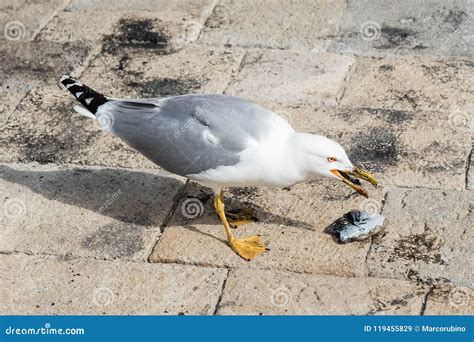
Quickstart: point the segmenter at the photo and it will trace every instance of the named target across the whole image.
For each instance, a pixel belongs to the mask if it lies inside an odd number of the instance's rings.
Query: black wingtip
[[[78,81],[69,75],[63,75],[58,79],[58,83],[60,87],[67,90],[67,86],[74,83],[78,82]]]
[[[88,87],[84,85],[78,80],[68,75],[62,75],[59,79],[59,83],[62,88],[67,90],[86,108],[92,113],[95,114],[98,108],[109,100],[103,95]]]

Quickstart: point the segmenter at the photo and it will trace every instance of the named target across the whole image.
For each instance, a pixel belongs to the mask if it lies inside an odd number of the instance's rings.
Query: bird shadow
[[[147,172],[124,169],[110,169],[106,168],[98,169],[87,168],[61,169],[52,171],[34,170],[20,170],[4,165],[0,165],[0,179],[23,186],[35,193],[39,194],[48,199],[89,210],[125,223],[137,226],[160,226],[170,212],[175,193],[184,186],[183,182],[171,176],[159,175]],[[292,220],[269,212],[255,204],[232,199],[230,209],[241,207],[250,207],[258,216],[253,218],[258,222],[279,224],[309,229],[314,229],[308,223]],[[197,184],[193,184],[203,195],[201,199],[208,209],[213,209],[205,203],[212,203],[212,191]],[[221,225],[220,221],[212,215],[204,215],[199,222],[200,224]],[[170,219],[165,226],[181,225],[189,228],[194,223],[189,221],[182,225],[179,220]]]

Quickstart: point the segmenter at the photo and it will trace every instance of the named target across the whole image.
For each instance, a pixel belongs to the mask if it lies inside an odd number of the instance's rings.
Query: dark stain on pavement
[[[170,52],[168,49],[169,37],[165,32],[161,22],[158,20],[130,18],[123,18],[118,21],[117,33],[105,36],[103,40],[103,51],[107,53],[113,54],[124,48],[139,48],[152,50],[160,54],[166,54]]]
[[[388,123],[393,124],[400,124],[404,122],[412,119],[412,114],[411,116],[409,112],[401,110],[386,109],[378,108],[361,108],[373,116],[377,118],[381,118]]]
[[[416,35],[415,31],[406,28],[402,28],[387,26],[383,26],[381,29],[381,39],[382,44],[378,48],[385,49],[389,49],[403,47],[408,47],[413,44]]]
[[[379,70],[385,72],[389,72],[394,70],[394,66],[389,64],[384,64],[379,67]]]
[[[400,258],[416,262],[420,261],[428,263],[444,265],[446,263],[442,258],[440,253],[438,252],[441,244],[440,242],[440,238],[434,235],[430,235],[426,233],[421,234],[414,234],[400,238],[393,250],[393,255],[389,258],[388,262],[392,262]]]
[[[70,162],[78,157],[83,149],[92,144],[101,132],[95,131],[84,130],[84,121],[89,120],[74,114],[71,106],[67,103],[61,103],[46,109],[48,116],[48,120],[40,126],[25,126],[20,123],[12,126],[5,130],[5,136],[2,140],[8,140],[8,144],[15,145],[19,148],[19,162],[37,162],[41,164]],[[41,110],[42,106],[42,102],[32,100],[32,104]]]
[[[123,257],[128,257],[132,256],[144,248],[144,244],[141,235],[142,231],[138,226],[131,224],[115,223],[113,224],[109,224],[99,227],[99,229],[89,236],[84,239],[81,243],[82,247],[90,251],[99,251],[102,253],[109,254],[112,258]]]
[[[355,161],[356,164],[373,171],[382,171],[387,166],[396,164],[399,151],[399,142],[396,136],[390,131],[378,127],[370,129],[355,136],[353,140],[353,144],[350,148],[348,154],[350,159]]]

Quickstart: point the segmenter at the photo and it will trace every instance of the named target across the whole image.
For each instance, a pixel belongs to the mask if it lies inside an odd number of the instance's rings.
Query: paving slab
[[[270,251],[249,262],[243,260],[232,251],[226,242],[224,230],[212,206],[212,192],[194,183],[189,184],[171,219],[150,256],[151,262],[172,262],[198,264],[222,267],[252,267],[290,270],[298,272],[332,274],[346,276],[361,276],[365,274],[365,261],[370,241],[340,245],[324,230],[337,218],[354,208],[366,208],[375,211],[380,210],[382,195],[377,196],[378,200],[365,201],[338,184],[329,181],[319,183],[299,184],[287,190],[258,188],[233,188],[226,195],[226,206],[229,213],[244,208],[250,209],[256,222],[239,227],[233,233],[239,237],[260,234]]]
[[[336,104],[343,83],[354,61],[351,57],[334,54],[290,51],[286,50],[251,50],[246,53],[239,72],[235,77],[225,93],[261,102],[272,102],[292,104],[300,103],[319,104]]]
[[[474,242],[472,232],[474,225],[473,205],[474,201],[474,194],[469,191],[414,189],[394,189],[388,191],[387,199],[382,212],[390,222],[396,223],[384,233],[375,237],[367,259],[367,265],[370,276],[381,277],[416,279],[430,283],[449,282],[473,288],[474,278],[472,271],[474,266],[473,251]]]
[[[328,50],[333,52],[348,53],[360,55],[383,55],[404,54],[452,56],[474,56],[474,50],[472,41],[474,33],[474,4],[468,0],[455,0],[448,3],[441,0],[424,0],[415,2],[408,0],[394,2],[387,0],[364,0],[362,1],[348,1],[343,15],[339,23],[339,33],[328,45]]]
[[[424,312],[425,315],[474,315],[474,291],[472,287],[454,286],[451,284],[440,284],[433,289],[427,297],[426,308]]]
[[[3,44],[15,43],[25,41],[33,40],[43,27],[53,18],[55,14],[63,9],[66,5],[68,1],[62,0],[47,0],[39,2],[24,0],[2,0],[0,7],[0,28],[2,33],[0,36],[0,41]]]
[[[225,285],[224,290],[217,313],[224,315],[253,315],[257,314],[272,315],[369,315],[418,315],[422,306],[423,297],[427,290],[423,285],[408,281],[371,278],[349,278],[321,275],[298,274],[279,271],[266,271],[254,269],[236,269],[231,271]]]
[[[253,1],[251,7],[245,2],[226,0],[218,2],[212,14],[207,21],[205,29],[200,41],[209,44],[221,45],[228,44],[254,48],[268,48],[312,50],[320,37],[335,36],[338,32],[339,22],[345,7],[345,1],[305,1],[293,2],[277,0],[265,1]]]
[[[3,129],[6,125],[12,113],[15,109],[20,103],[23,98],[28,94],[31,89],[31,86],[15,77],[5,77],[1,80],[0,89],[0,95],[3,100],[0,106],[0,129],[4,130]]]
[[[21,101],[32,89],[44,87],[50,85],[55,84],[57,75],[63,72],[70,72],[77,66],[82,64],[86,58],[89,52],[88,46],[78,43],[61,44],[46,42],[9,42],[0,44],[0,94],[3,99],[0,105],[0,128],[2,128],[7,124],[10,117]]]
[[[50,255],[92,257],[100,259],[115,259],[146,260],[154,243],[160,234],[160,227],[171,209],[174,197],[184,183],[180,180],[155,170],[136,170],[93,168],[68,166],[43,166],[35,164],[3,164],[0,169],[0,199],[2,208],[0,250],[4,253],[16,251],[32,254],[46,254]]]
[[[0,70],[2,71],[1,80],[5,80],[10,78],[14,78],[26,85],[49,85],[56,84],[57,80],[58,74],[71,72],[85,61],[89,52],[89,47],[79,42],[75,43],[62,43],[38,41],[32,42],[18,42],[14,43],[8,42],[0,46]]]
[[[37,39],[57,41],[70,41],[83,40],[95,45],[103,39],[117,34],[128,35],[135,45],[148,43],[149,45],[161,44],[163,39],[175,43],[190,43],[198,38],[201,32],[205,21],[212,9],[213,1],[180,1],[176,2],[162,1],[139,1],[135,2],[123,1],[114,2],[114,7],[94,1],[73,1],[61,12],[51,20],[41,32]],[[93,22],[89,19],[94,16]]]
[[[2,275],[2,285],[0,289],[0,300],[2,304],[2,314],[19,315],[29,314],[44,315],[103,315],[141,315],[192,314],[207,315],[212,314],[217,303],[227,271],[223,270],[180,265],[151,264],[143,262],[102,261],[87,259],[61,259],[44,256],[28,256],[22,255],[0,255],[0,268]]]
[[[432,60],[413,57],[401,59],[381,58],[362,58],[358,59],[353,72],[346,85],[340,104],[344,106],[355,107],[363,107],[384,108],[396,110],[433,110],[444,111],[451,119],[451,125],[466,130],[472,129],[472,110],[474,103],[473,91],[474,77],[473,69],[474,63],[468,59]]]

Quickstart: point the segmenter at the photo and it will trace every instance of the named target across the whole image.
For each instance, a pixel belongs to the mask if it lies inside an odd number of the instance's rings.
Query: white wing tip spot
[[[218,142],[217,136],[216,138],[211,132],[208,131],[203,134],[205,134],[205,138],[211,143],[213,144],[217,144]]]

